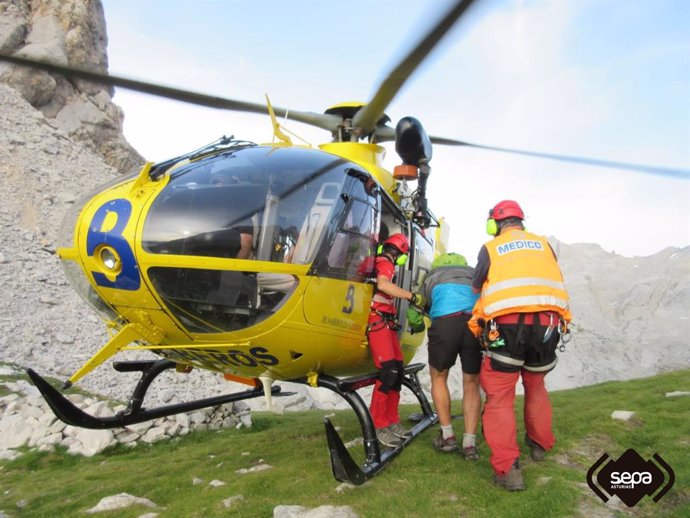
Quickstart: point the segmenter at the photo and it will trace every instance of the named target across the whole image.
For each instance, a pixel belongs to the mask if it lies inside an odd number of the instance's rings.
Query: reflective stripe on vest
[[[491,318],[511,313],[526,312],[557,311],[561,316],[569,317],[569,299],[558,264],[546,239],[521,230],[513,229],[497,237],[486,245],[490,260],[490,272],[482,288],[480,301],[474,308],[478,317]],[[534,246],[517,246],[529,242]]]
[[[502,281],[489,286],[484,292],[485,296],[497,291],[510,288],[528,286],[547,286],[561,290],[565,290],[564,284],[559,281],[553,281],[546,279],[535,277],[526,277],[522,278],[518,278]]]
[[[374,289],[374,293],[371,300],[371,308],[373,309],[382,310],[386,312],[395,312],[394,297],[388,295],[378,290],[375,285]],[[376,256],[375,263],[375,272],[377,279],[380,274],[379,269],[379,264],[383,263],[387,263],[394,266],[393,261],[388,257],[384,255]],[[395,270],[393,270],[392,278],[388,279],[395,284]]]
[[[377,291],[373,296],[372,298],[372,302],[375,302],[385,304],[393,304],[394,300],[393,297],[388,296],[382,293]]]
[[[497,314],[505,310],[530,306],[530,307],[559,308],[566,310],[568,309],[568,301],[565,299],[548,295],[534,295],[530,296],[526,296],[506,298],[484,307],[486,314]]]

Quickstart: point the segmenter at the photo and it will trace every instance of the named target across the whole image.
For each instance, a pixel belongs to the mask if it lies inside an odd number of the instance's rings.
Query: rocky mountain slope
[[[16,90],[0,84],[0,231],[0,286],[0,361],[11,362],[65,379],[106,342],[105,326],[69,286],[55,253],[61,221],[77,199],[118,174],[96,153],[75,141],[31,105]],[[556,369],[548,378],[551,389],[574,387],[614,379],[627,379],[690,366],[688,308],[690,297],[690,248],[664,250],[650,257],[628,258],[605,252],[595,244],[568,245],[553,239],[572,297],[574,319],[573,336]],[[228,390],[227,383],[212,373],[195,372],[188,376],[170,374],[161,379],[152,397],[166,401],[205,396]],[[124,398],[135,375],[117,375],[107,363],[79,383],[86,388],[117,398]],[[278,406],[295,405],[300,408],[329,407],[340,402],[331,394],[299,386],[301,395],[278,401]],[[451,377],[455,397],[460,395],[459,371]],[[417,359],[425,362],[426,350],[421,348]]]
[[[561,355],[561,361],[552,381],[554,387],[563,388],[592,384],[605,380],[642,377],[663,371],[687,367],[690,363],[690,352],[688,348],[690,337],[689,307],[690,301],[690,247],[665,249],[651,256],[629,258],[605,252],[597,245],[585,244],[567,245],[556,246],[572,300],[575,335],[566,353]]]
[[[107,34],[103,8],[100,0],[14,0],[0,3],[0,52],[32,59],[49,61],[58,64],[106,72],[108,68],[107,45]],[[87,82],[70,80],[42,71],[0,63],[0,81],[16,88],[28,102],[39,110],[57,127],[72,138],[104,157],[107,162],[124,174],[139,167],[142,159],[122,135],[123,111],[111,101],[114,89]]]

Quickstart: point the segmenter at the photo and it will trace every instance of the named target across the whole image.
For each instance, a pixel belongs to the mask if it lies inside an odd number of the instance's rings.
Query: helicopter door
[[[418,292],[420,289],[425,276],[430,270],[434,255],[433,241],[427,235],[429,232],[414,226],[412,244],[413,251],[411,254],[411,268],[412,272],[411,285],[411,291]]]
[[[420,290],[423,280],[430,270],[434,252],[433,242],[428,234],[432,233],[428,230],[420,229],[417,225],[412,225],[411,245],[409,266],[410,270],[405,270],[404,273],[409,280],[409,287],[410,291],[417,292]],[[425,339],[425,333],[412,333],[407,321],[407,316],[406,311],[400,311],[398,314],[402,332],[401,341],[402,348],[405,361],[411,361],[415,352]],[[405,303],[404,307],[406,310],[407,306]],[[399,308],[403,307],[402,303]]]
[[[410,235],[410,225],[403,214],[400,210],[397,204],[387,197],[382,197],[381,231],[379,237],[379,243],[381,243],[390,236],[397,233],[401,233],[409,238],[411,247],[410,254],[411,259],[414,259],[414,237]],[[394,282],[399,286],[407,290],[411,290],[412,280],[412,273],[411,269],[413,261],[409,260],[404,266],[397,266]],[[399,320],[403,322],[405,311],[408,305],[400,299],[395,298],[394,303],[397,309]]]

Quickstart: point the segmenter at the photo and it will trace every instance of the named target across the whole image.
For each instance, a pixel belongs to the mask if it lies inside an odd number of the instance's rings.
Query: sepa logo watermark
[[[613,495],[617,496],[629,507],[633,507],[645,496],[650,496],[656,503],[670,490],[675,481],[675,475],[671,467],[656,452],[652,457],[655,462],[651,460],[646,461],[633,449],[627,449],[618,460],[611,459],[608,454],[604,453],[587,472],[587,484],[602,501],[607,502]]]

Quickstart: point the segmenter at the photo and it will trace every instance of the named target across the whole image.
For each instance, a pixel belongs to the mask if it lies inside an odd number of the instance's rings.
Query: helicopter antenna
[[[280,140],[284,143],[288,145],[293,144],[289,136],[285,135],[282,130],[280,125],[278,122],[269,98],[267,94],[265,94],[267,104],[267,108],[273,125],[274,136]]]

